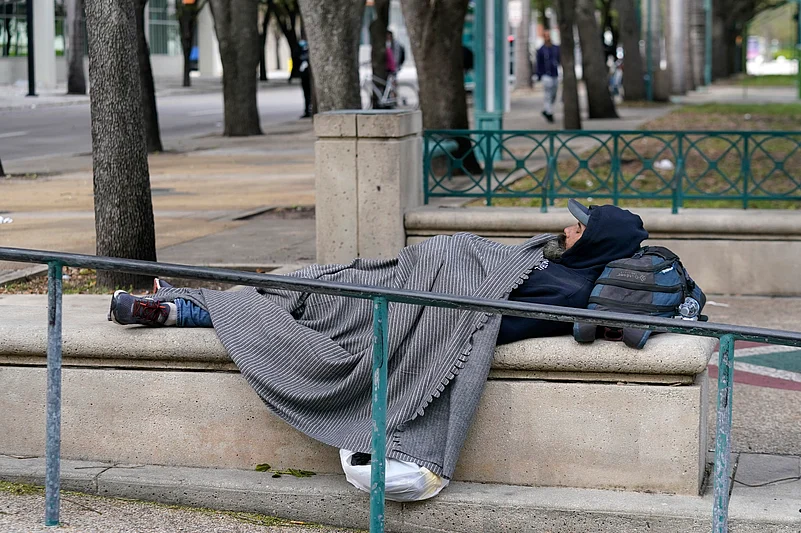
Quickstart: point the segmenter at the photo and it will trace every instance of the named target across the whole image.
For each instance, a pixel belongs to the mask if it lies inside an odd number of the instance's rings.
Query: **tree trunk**
[[[613,54],[616,54],[619,38],[619,30],[615,27],[612,16],[613,0],[600,0],[601,10],[601,24],[600,31],[603,43],[605,43],[604,34],[606,30],[610,31],[612,38],[612,48]]]
[[[262,20],[260,33],[259,36],[260,43],[259,70],[259,81],[268,81],[266,57],[266,46],[269,29],[269,24],[272,12],[272,4],[268,2],[266,11]]]
[[[620,36],[624,52],[623,75],[623,82],[624,97],[625,101],[641,101],[646,99],[646,93],[644,79],[643,59],[640,52],[640,37],[641,33],[636,12],[636,0],[616,0],[616,8],[619,16]]]
[[[462,32],[468,8],[468,0],[443,0],[435,4],[427,0],[402,0],[401,5],[418,74],[419,100],[424,129],[469,129],[469,124],[466,95],[464,84],[464,60],[462,48]],[[481,167],[476,157],[471,140],[464,137],[457,137],[458,149],[454,156],[463,158],[462,167],[469,172],[481,172]]]
[[[703,6],[703,0],[691,0],[691,6],[692,12],[690,20],[691,26],[691,37],[692,43],[691,52],[693,60],[693,73],[694,85],[697,87],[705,85],[704,73],[705,65],[705,13]]]
[[[160,135],[153,77],[151,65],[149,47],[145,35],[145,19],[144,12],[147,0],[133,0],[135,11],[137,52],[141,87],[142,108],[144,119],[148,153],[154,153],[163,151]]]
[[[531,60],[529,52],[529,41],[530,37],[529,33],[530,19],[531,3],[527,1],[522,1],[522,15],[520,24],[516,31],[515,48],[515,88],[525,88],[530,87],[532,83]]]
[[[563,88],[564,130],[578,130],[582,129],[578,92],[578,84],[575,72],[575,51],[574,29],[576,6],[576,0],[555,0],[559,28],[561,39],[560,47],[563,76]]]
[[[371,55],[372,75],[381,80],[387,80],[386,45],[386,40],[389,17],[389,0],[374,0],[374,6],[376,17],[369,26],[371,47]],[[380,97],[374,93],[372,95],[372,103],[374,109],[380,109]],[[375,79],[376,88],[383,93],[386,86]]]
[[[67,94],[78,94],[85,95],[87,90],[86,81],[84,70],[84,50],[85,42],[83,18],[84,6],[84,0],[69,0],[66,2],[67,14],[66,25],[67,23],[69,41],[67,49],[68,72],[67,81]]]
[[[713,10],[713,25],[712,29],[713,33],[712,62],[712,76],[714,80],[727,78],[730,74],[728,58],[730,54],[727,41],[725,15],[716,10]]]
[[[609,89],[609,75],[605,55],[603,51],[603,39],[595,18],[595,4],[593,0],[576,0],[576,24],[578,28],[582,54],[583,78],[587,93],[589,113],[589,118],[618,118]]]
[[[358,70],[358,59],[359,39],[365,0],[329,0],[325,2],[319,2],[315,0],[299,0],[308,37],[310,62],[314,74],[316,103],[320,112],[341,109],[361,109],[361,104]]]
[[[670,93],[674,95],[684,95],[687,91],[687,84],[686,75],[688,62],[686,44],[688,39],[689,31],[686,0],[670,0],[666,4],[665,44],[667,59]]]
[[[687,33],[683,43],[684,49],[684,57],[686,58],[684,79],[685,77],[685,87],[686,91],[693,91],[696,87],[694,72],[694,49],[693,30],[694,0],[685,0],[686,2],[684,15],[686,19],[686,23]]]
[[[218,39],[223,70],[224,126],[223,136],[237,136],[260,135],[261,131],[257,102],[257,70],[259,58],[258,48],[259,42],[257,13],[258,9],[257,0],[209,0],[214,20],[215,31]]]
[[[156,261],[155,235],[142,107],[141,88],[137,57],[135,10],[132,0],[87,0],[85,8],[89,41],[89,69],[91,88],[91,124],[94,179],[94,197],[97,255]],[[98,271],[98,285],[109,288],[148,287],[152,281],[151,277],[108,271]]]

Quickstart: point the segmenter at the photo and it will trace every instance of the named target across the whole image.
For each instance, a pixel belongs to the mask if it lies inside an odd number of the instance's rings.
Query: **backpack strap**
[[[679,257],[673,252],[666,247],[658,246],[644,246],[640,251],[642,256],[646,254],[652,255],[656,255],[662,258],[667,261],[678,261]]]

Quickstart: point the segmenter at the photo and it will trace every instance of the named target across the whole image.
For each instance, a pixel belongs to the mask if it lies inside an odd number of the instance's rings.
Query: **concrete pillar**
[[[214,23],[210,7],[207,6],[202,9],[198,15],[197,35],[198,39],[198,68],[201,76],[212,77],[218,77],[222,76],[222,67],[219,52],[219,47],[214,28]]]
[[[672,94],[681,95],[686,94],[686,66],[687,60],[685,47],[688,35],[686,0],[670,0],[668,8],[669,15],[667,36],[669,45],[667,50],[668,58],[668,68],[670,75],[670,90]]]
[[[38,88],[49,89],[55,88],[57,81],[55,47],[55,13],[54,0],[34,0],[33,5],[34,27],[34,55],[36,84]]]
[[[335,111],[315,115],[314,126],[318,139],[315,145],[315,161],[317,256],[317,263],[348,263],[356,257],[373,258],[393,258],[406,244],[404,217],[407,210],[422,204],[422,114],[418,111]]]

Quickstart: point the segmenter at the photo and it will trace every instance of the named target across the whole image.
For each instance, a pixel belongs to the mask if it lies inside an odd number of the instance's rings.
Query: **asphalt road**
[[[51,107],[41,107],[4,112],[0,117],[0,156],[4,162],[57,155],[71,155],[91,152],[90,107],[88,103]],[[157,96],[157,102],[162,139],[166,144],[172,138],[181,138],[222,132],[223,100],[221,91],[217,93]],[[259,92],[258,101],[262,126],[297,120],[303,111],[303,101],[302,90],[298,84],[263,89]]]

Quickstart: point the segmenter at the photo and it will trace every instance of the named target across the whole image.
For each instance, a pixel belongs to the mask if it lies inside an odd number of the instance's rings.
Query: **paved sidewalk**
[[[179,532],[192,533],[346,533],[351,530],[308,524],[302,521],[277,519],[269,516],[242,512],[224,512],[180,506],[171,506],[75,493],[63,493],[61,497],[60,526],[57,531],[67,533],[171,533]],[[16,494],[11,491],[4,491],[0,484],[0,531],[7,533],[51,533],[55,528],[43,526],[44,496],[43,491],[36,490],[29,494]]]
[[[0,85],[0,114],[4,111],[31,108],[76,105],[89,103],[90,99],[89,95],[67,95],[66,83],[59,84],[53,89],[36,89],[37,97],[28,97],[27,81],[11,85]],[[191,77],[191,87],[182,87],[182,79],[176,78],[163,78],[155,80],[156,97],[179,95],[213,93],[222,91],[222,78],[210,77]],[[269,82],[259,82],[259,90],[270,87],[286,85],[288,76],[286,72],[280,71],[268,72]]]
[[[439,496],[422,503],[406,504],[388,503],[386,510],[387,530],[408,533],[432,532],[487,533],[514,532],[573,533],[580,531],[671,533],[678,532],[706,532],[710,530],[713,503],[710,489],[701,497],[582,489],[531,487],[453,482]],[[367,527],[369,519],[369,497],[349,485],[341,475],[319,475],[308,478],[283,477],[277,480],[256,471],[109,464],[75,461],[62,461],[62,489],[106,496],[139,499],[173,504],[251,512],[350,527]],[[729,509],[730,525],[738,532],[797,532],[801,526],[798,500],[801,496],[801,481],[788,481],[754,488],[734,483]],[[741,476],[749,485],[768,482],[785,477],[789,467],[797,474],[799,458],[778,458],[767,456],[750,456],[748,460],[750,474]],[[44,459],[0,456],[0,480],[42,484],[44,473]],[[5,520],[13,528],[42,518],[29,502],[27,510],[10,517],[0,514],[0,527]],[[62,520],[86,525],[87,511],[65,502]],[[107,524],[120,524],[116,516],[145,510],[145,504],[130,510],[109,501]],[[153,513],[142,513],[138,531],[170,531],[166,529],[143,529],[153,523]],[[200,531],[190,522],[185,525],[184,531]],[[165,512],[164,521],[175,517]],[[92,516],[96,524],[102,519]]]
[[[247,225],[240,249],[251,248],[248,263],[310,261],[314,259],[307,246],[294,257],[295,252],[288,248],[301,241],[314,242],[313,232],[298,240],[290,234],[282,235],[288,224],[251,217],[274,206],[313,206],[315,201],[314,180],[314,137],[310,121],[299,121],[271,127],[264,136],[244,138],[226,138],[219,136],[205,136],[173,142],[166,153],[151,155],[149,159],[158,250]],[[91,156],[82,155],[60,160],[39,160],[24,163],[34,174],[0,181],[0,212],[14,222],[0,225],[0,246],[5,246],[87,253],[95,253],[95,237]],[[193,264],[228,263],[243,261],[230,255],[230,247],[237,244],[237,237],[226,234],[226,247],[219,249],[202,242],[196,245],[204,257],[195,257]],[[251,236],[260,229],[270,232],[270,239],[260,244]],[[20,162],[11,162],[6,171],[19,172]],[[0,270],[16,269],[22,266],[0,263]],[[181,262],[180,258],[168,253],[160,259]],[[301,221],[302,228],[313,229],[313,222]],[[277,248],[287,250],[283,257],[274,253]],[[254,256],[260,251],[265,253],[263,258]]]

